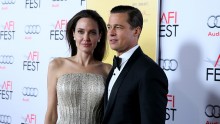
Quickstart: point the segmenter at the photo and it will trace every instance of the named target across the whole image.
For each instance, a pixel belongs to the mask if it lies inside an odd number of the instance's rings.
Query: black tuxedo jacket
[[[165,124],[166,116],[167,95],[168,91],[168,81],[166,76],[163,70],[155,62],[142,52],[140,46],[133,54],[130,58],[120,74],[113,87],[108,101],[108,87],[110,79],[114,70],[113,68],[108,75],[106,82],[106,86],[104,96],[104,115],[103,119],[102,124]]]

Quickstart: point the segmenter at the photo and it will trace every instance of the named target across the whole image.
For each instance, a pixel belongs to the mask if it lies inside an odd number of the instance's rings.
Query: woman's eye
[[[96,35],[98,33],[94,32],[91,32],[92,35]]]
[[[80,30],[78,32],[79,34],[83,34],[84,32]]]

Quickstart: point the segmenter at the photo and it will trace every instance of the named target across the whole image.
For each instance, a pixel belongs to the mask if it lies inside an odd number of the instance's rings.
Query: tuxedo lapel
[[[105,108],[105,114],[107,114],[113,105],[114,104],[117,93],[120,86],[123,81],[124,77],[125,77],[129,70],[129,67],[124,67],[123,71],[121,73],[114,84],[112,88],[111,93],[109,97],[109,100],[107,100],[107,104]]]
[[[105,107],[104,118],[103,117],[104,121],[108,116],[108,113],[111,111],[115,101],[115,99],[117,95],[119,89],[122,83],[124,83],[123,81],[130,69],[131,67],[132,69],[133,63],[134,65],[136,59],[141,55],[141,52],[143,55],[142,49],[141,51],[140,46],[133,54],[129,59],[127,63],[123,69],[119,76],[114,84],[114,86],[112,88],[111,93],[109,97],[109,101],[108,99],[108,84],[109,82],[114,69],[113,68],[110,72],[110,76],[108,76],[107,81],[105,92],[106,96],[105,94]]]

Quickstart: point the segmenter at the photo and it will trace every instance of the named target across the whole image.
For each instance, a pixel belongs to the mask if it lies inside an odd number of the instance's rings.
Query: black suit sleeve
[[[139,83],[139,98],[140,108],[141,120],[141,124],[165,124],[166,116],[167,95],[168,91],[168,81],[166,76],[162,69],[159,66],[155,65],[156,66],[151,66],[151,67],[143,71],[142,76]]]

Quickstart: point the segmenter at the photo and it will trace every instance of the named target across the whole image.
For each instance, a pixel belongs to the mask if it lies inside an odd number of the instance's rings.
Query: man
[[[166,112],[167,98],[166,96],[168,92],[168,81],[166,76],[162,69],[151,59],[143,53],[138,43],[139,36],[140,36],[143,24],[143,18],[141,13],[138,9],[131,6],[115,6],[111,11],[108,24],[107,26],[108,30],[108,38],[111,49],[115,50],[122,61],[118,62],[119,66],[114,68],[115,64],[113,66],[106,81],[106,87],[104,97],[104,111],[103,124],[165,124]]]

